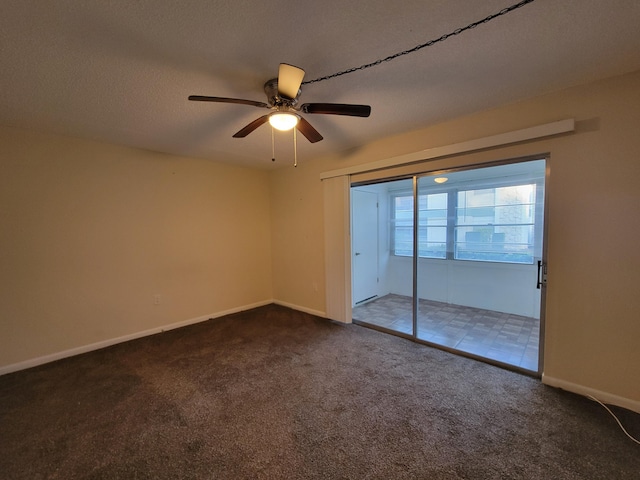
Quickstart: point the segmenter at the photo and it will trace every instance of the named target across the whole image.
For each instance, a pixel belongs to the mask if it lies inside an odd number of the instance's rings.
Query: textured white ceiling
[[[164,0],[4,0],[0,20],[0,124],[87,138],[141,148],[272,169],[270,129],[265,125],[242,140],[231,135],[266,111],[249,106],[186,101],[190,94],[266,100],[262,88],[265,81],[276,76],[279,62],[287,62],[307,70],[305,81],[367,63],[432,40],[513,4],[518,0],[405,0],[394,2],[387,0],[278,0],[274,1]],[[369,141],[562,88],[640,69],[640,0],[536,0],[522,8],[435,45],[369,69],[302,87],[301,102],[359,103],[372,105],[371,118],[358,118],[322,115],[305,115],[325,139],[312,145],[299,135],[299,155],[308,158],[356,147]],[[291,133],[277,135],[276,147],[283,157],[291,156]]]

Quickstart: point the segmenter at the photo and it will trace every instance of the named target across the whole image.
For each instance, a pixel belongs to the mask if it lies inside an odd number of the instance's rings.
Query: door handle
[[[355,252],[355,256],[358,256],[362,254],[359,252]]]
[[[538,260],[537,265],[538,266],[537,271],[537,281],[536,288],[539,289],[543,286],[546,286],[547,280],[547,264],[543,262],[540,260]]]

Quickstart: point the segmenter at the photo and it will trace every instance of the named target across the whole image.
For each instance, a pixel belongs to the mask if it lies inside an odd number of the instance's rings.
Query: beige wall
[[[0,128],[0,291],[0,368],[168,325],[272,300],[271,247],[268,175],[264,172],[59,136],[43,135],[18,129]],[[161,295],[159,306],[153,304],[155,294]]]
[[[428,168],[437,169],[550,152],[548,239],[549,280],[547,296],[544,374],[549,383],[584,392],[605,393],[614,400],[619,397],[626,406],[640,407],[640,293],[640,116],[640,71],[484,112],[370,144],[352,154],[338,155],[300,163],[298,169],[282,169],[271,174],[272,192],[274,297],[312,310],[326,311],[324,296],[313,291],[312,284],[324,285],[323,257],[332,253],[323,251],[323,206],[320,173],[435,147],[442,146],[570,118],[577,120],[577,131],[573,134],[429,162]]]

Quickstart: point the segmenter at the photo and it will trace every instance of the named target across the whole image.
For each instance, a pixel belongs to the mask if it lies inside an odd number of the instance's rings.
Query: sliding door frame
[[[412,179],[413,209],[413,226],[412,291],[412,331],[410,335],[367,323],[368,327],[398,336],[411,339],[416,342],[487,363],[492,364],[538,378],[542,376],[544,361],[544,344],[546,297],[546,283],[542,281],[540,301],[540,318],[537,371],[533,371],[509,364],[418,338],[418,330],[417,326],[419,301],[418,292],[419,228],[415,228],[419,221],[418,197],[419,179],[426,176],[444,175],[456,172],[473,170],[482,168],[509,165],[538,160],[545,160],[545,165],[543,199],[543,216],[541,242],[542,240],[541,259],[543,265],[547,266],[547,239],[549,203],[548,194],[548,186],[550,174],[550,153],[535,155],[530,155],[508,159],[483,162],[443,169],[426,170],[409,175],[386,178],[382,175],[379,179],[362,182],[349,182],[349,190],[354,187],[375,184],[393,180]],[[362,323],[355,320],[357,324]]]

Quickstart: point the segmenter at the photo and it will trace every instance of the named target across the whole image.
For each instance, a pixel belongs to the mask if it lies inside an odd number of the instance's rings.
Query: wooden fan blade
[[[371,107],[367,105],[341,104],[327,103],[308,103],[302,105],[299,109],[305,113],[314,114],[326,114],[339,115],[363,117],[368,117],[371,112]]]
[[[217,97],[194,95],[188,96],[188,100],[195,101],[200,101],[213,102],[224,103],[241,104],[265,108],[269,108],[269,105],[263,102],[254,101],[250,100],[240,99],[221,97]]]
[[[279,67],[278,82],[278,95],[294,100],[298,95],[302,81],[306,71],[292,65],[281,63]]]
[[[268,121],[270,115],[268,114],[255,120],[249,124],[232,136],[235,138],[244,138],[249,134]]]
[[[311,143],[315,143],[324,139],[321,134],[307,121],[304,118],[300,117],[299,121],[296,127],[298,131],[300,131]]]

